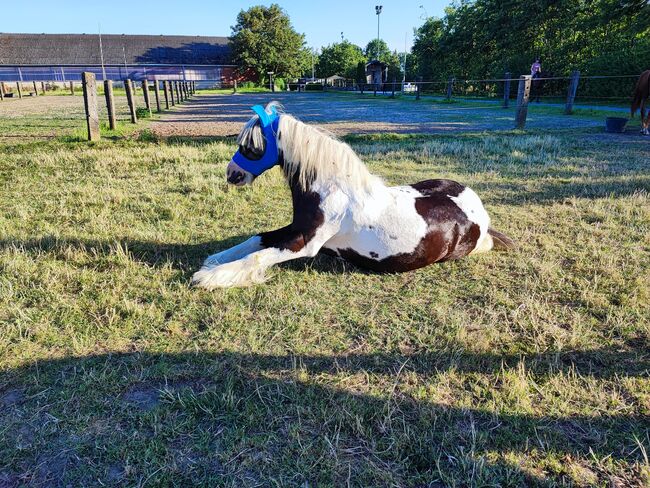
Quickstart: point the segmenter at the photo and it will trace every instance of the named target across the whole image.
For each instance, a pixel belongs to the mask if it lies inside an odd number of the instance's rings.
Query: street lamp
[[[375,7],[377,18],[378,25],[377,30],[377,38],[378,42],[380,38],[379,32],[380,20],[380,15],[382,12],[383,6],[381,5],[376,5]]]
[[[269,86],[271,91],[273,92],[275,91],[274,88],[273,81],[272,77],[274,73],[273,71],[268,71],[267,73],[269,76]]]

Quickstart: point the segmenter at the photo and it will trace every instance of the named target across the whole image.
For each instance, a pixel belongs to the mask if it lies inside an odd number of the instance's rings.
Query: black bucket
[[[606,132],[617,133],[623,133],[625,128],[626,123],[628,122],[628,118],[616,117],[606,117]]]

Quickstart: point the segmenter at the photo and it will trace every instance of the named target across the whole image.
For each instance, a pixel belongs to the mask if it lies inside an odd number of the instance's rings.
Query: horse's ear
[[[258,115],[258,116],[260,120],[262,127],[267,127],[270,123],[270,118],[268,114],[264,108],[260,105],[256,105],[250,108]]]

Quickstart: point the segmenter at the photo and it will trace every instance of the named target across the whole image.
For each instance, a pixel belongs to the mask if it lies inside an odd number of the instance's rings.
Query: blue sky
[[[88,3],[74,0],[57,1],[47,0],[31,0],[25,5],[0,19],[0,32],[55,33],[97,33],[99,22],[103,33],[122,34],[228,35],[238,12],[252,5],[278,3],[288,12],[296,29],[306,35],[308,45],[318,48],[340,40],[342,30],[346,39],[362,46],[377,35],[377,21],[374,5],[383,4],[380,22],[380,35],[393,49],[403,50],[405,33],[409,48],[412,41],[413,28],[422,24],[425,10],[429,16],[441,16],[448,1],[396,0],[324,0],[229,1],[167,0],[150,1],[134,0],[113,0],[107,4],[99,1],[91,2],[95,7],[87,8]]]

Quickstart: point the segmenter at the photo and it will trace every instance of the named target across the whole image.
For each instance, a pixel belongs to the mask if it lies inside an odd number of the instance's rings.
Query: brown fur
[[[508,250],[512,249],[516,247],[516,242],[506,235],[502,233],[491,228],[488,229],[488,234],[492,237],[494,245],[494,250]]]
[[[635,88],[631,105],[631,116],[634,117],[637,109],[640,109],[640,113],[642,129],[647,129],[650,124],[650,112],[646,116],[645,105],[646,101],[650,96],[650,70],[646,70],[640,75]]]

